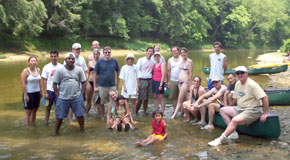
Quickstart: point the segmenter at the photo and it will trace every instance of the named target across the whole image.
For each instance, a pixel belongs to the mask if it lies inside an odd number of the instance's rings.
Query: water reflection
[[[138,122],[136,131],[122,132],[110,131],[104,121],[96,117],[93,110],[87,115],[85,124],[86,132],[80,133],[77,123],[70,125],[65,120],[61,130],[61,135],[56,137],[52,136],[54,129],[54,112],[52,112],[50,126],[48,127],[44,125],[44,107],[40,107],[35,125],[30,127],[23,127],[24,108],[21,99],[20,71],[27,66],[26,61],[20,62],[2,62],[0,65],[0,74],[2,75],[0,79],[0,140],[0,159],[246,159],[284,159],[288,159],[290,154],[289,152],[290,136],[289,116],[290,112],[288,107],[272,107],[271,110],[279,114],[281,121],[281,136],[278,141],[274,141],[241,135],[239,141],[233,142],[228,145],[223,145],[217,148],[209,148],[206,143],[218,136],[224,131],[218,127],[212,131],[200,130],[199,126],[192,126],[191,124],[183,122],[184,118],[180,117],[174,120],[170,120],[169,118],[173,111],[169,100],[166,99],[167,105],[164,120],[168,123],[169,134],[168,139],[163,142],[141,148],[135,146],[135,142],[142,140],[149,135],[151,131],[151,115],[139,115],[136,119]],[[230,51],[226,51],[229,68],[241,65],[250,65],[256,63],[255,59],[260,52]],[[202,74],[202,67],[209,66],[209,62],[208,57],[211,52],[190,52],[189,57],[193,59],[194,65],[193,75],[200,75],[203,79],[202,85],[206,86],[206,79],[208,75]],[[264,87],[272,84],[271,79],[266,75],[259,76],[250,76]],[[42,68],[49,60],[49,59],[39,61],[39,67]],[[118,57],[121,67],[124,63],[124,57]],[[166,59],[172,56],[169,52],[164,54]],[[282,148],[280,142],[285,142],[286,147]],[[150,104],[149,111],[152,112],[154,106]]]

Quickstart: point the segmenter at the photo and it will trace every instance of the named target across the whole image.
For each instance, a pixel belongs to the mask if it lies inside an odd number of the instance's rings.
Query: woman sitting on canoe
[[[180,56],[182,57],[182,61],[179,66],[181,71],[180,71],[178,84],[179,88],[179,92],[177,105],[175,109],[174,113],[171,118],[172,119],[174,119],[182,105],[182,104],[185,100],[187,92],[189,88],[192,83],[192,78],[193,64],[192,60],[188,58],[187,53],[187,49],[183,47],[180,50]]]
[[[189,122],[190,120],[190,112],[194,117],[194,122],[192,123],[196,123],[199,122],[199,111],[194,110],[194,107],[192,106],[199,97],[200,96],[202,96],[206,92],[204,87],[201,86],[201,77],[197,76],[194,76],[192,84],[190,88],[190,92],[189,96],[188,101],[184,102],[183,105],[184,112],[186,113],[187,118],[186,122]]]

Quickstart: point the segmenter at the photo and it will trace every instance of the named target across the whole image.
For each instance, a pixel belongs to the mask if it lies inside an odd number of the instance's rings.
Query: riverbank
[[[283,72],[275,74],[269,75],[272,81],[272,87],[275,88],[282,88],[280,89],[286,88],[290,88],[290,70],[288,66],[288,70],[285,72]],[[286,53],[276,52],[271,52],[273,53],[268,53],[258,56],[257,61],[259,61],[258,64],[263,64],[278,63],[282,63],[284,58],[285,58]]]

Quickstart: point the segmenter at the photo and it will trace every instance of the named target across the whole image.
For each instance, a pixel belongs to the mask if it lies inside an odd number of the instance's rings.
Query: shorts
[[[108,100],[110,90],[111,91],[116,91],[116,86],[108,87],[103,87],[99,86],[98,89],[99,87],[99,95],[101,99],[101,104],[105,104]]]
[[[177,99],[179,94],[178,81],[174,82],[176,81],[170,81],[170,93],[169,98],[172,99]]]
[[[154,133],[153,132],[152,136],[159,139],[160,140],[164,137],[161,135],[157,135]]]
[[[137,99],[138,98],[138,94],[131,95],[125,94],[127,95],[121,95],[123,96],[127,99],[131,98],[132,99]]]
[[[24,105],[24,109],[29,110],[31,110],[35,108],[39,108],[41,96],[40,92],[36,92],[32,93],[27,93],[29,98],[29,102],[26,102],[24,97],[24,93],[22,96]]]
[[[262,107],[255,107],[243,108],[236,106],[234,106],[235,111],[237,111],[238,115],[239,115],[246,119],[245,120],[246,125],[248,125],[254,122],[260,118],[260,117],[263,113]]]
[[[72,110],[76,117],[81,117],[85,115],[85,108],[83,95],[81,94],[80,96],[74,99],[70,99],[66,100],[67,99],[62,99],[58,98],[56,102],[55,112],[56,118],[57,119],[62,119],[67,117],[69,110],[69,108],[72,108]]]
[[[152,79],[140,79],[140,88],[138,98],[140,100],[147,100],[151,98],[152,98]]]
[[[160,81],[156,81],[152,80],[152,89],[153,93],[158,94],[156,95],[163,94],[164,94],[164,84],[163,82],[162,89],[163,90],[159,91]]]
[[[93,95],[93,100],[94,104],[100,104],[101,103],[101,99],[99,95],[99,92],[95,92]]]
[[[49,96],[49,102],[48,106],[50,107],[53,106],[53,103],[57,104],[56,103],[56,97],[53,91],[51,91],[47,90],[47,92]]]
[[[222,104],[220,104],[219,108],[223,108],[225,106]]]

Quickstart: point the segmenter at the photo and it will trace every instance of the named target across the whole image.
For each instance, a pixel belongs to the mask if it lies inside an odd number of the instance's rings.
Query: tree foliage
[[[121,38],[127,40],[131,38],[147,36],[157,38],[175,44],[192,44],[201,42],[205,40],[209,40],[213,41],[218,40],[222,41],[226,46],[231,47],[246,46],[250,44],[257,44],[264,46],[278,47],[282,45],[284,39],[289,39],[290,31],[290,21],[289,14],[290,0],[205,0],[104,0],[0,0],[0,35],[10,34],[21,37],[35,37],[39,36],[77,38],[78,37],[87,37],[108,36]]]

